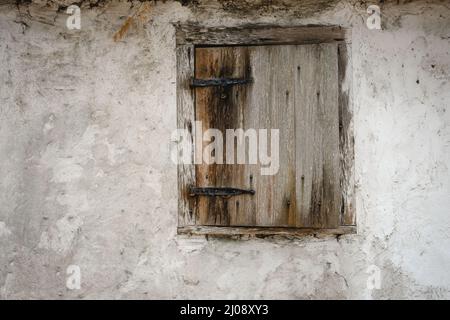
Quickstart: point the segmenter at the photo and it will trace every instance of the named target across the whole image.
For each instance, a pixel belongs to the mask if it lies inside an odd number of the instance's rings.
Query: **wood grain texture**
[[[190,86],[190,81],[194,74],[194,60],[195,54],[193,45],[184,45],[178,47],[176,52],[177,56],[177,127],[180,129],[188,129],[192,136],[192,130],[195,120],[195,114],[194,93]],[[195,185],[195,173],[194,156],[192,152],[191,159],[191,164],[178,164],[178,226],[195,225],[198,219],[198,213],[196,210],[195,199],[188,196],[189,186]],[[194,141],[191,141],[191,145],[194,146]]]
[[[254,85],[250,94],[248,104],[251,110],[251,117],[248,121],[248,127],[262,129],[279,129],[279,168],[277,173],[273,175],[261,175],[259,165],[253,176],[254,187],[257,192],[256,197],[257,209],[256,226],[295,226],[295,193],[294,128],[295,52],[295,46],[283,45],[285,46],[262,46],[250,47],[251,56],[252,76],[254,80]],[[270,143],[270,136],[266,138]],[[260,139],[265,138],[260,135]]]
[[[341,200],[340,181],[339,138],[338,118],[339,114],[338,103],[338,75],[337,44],[320,44],[316,45],[301,46],[297,52],[299,64],[298,69],[298,84],[296,92],[296,108],[295,112],[296,128],[295,136],[296,144],[296,188],[298,213],[297,220],[297,227],[330,228],[335,228],[339,225],[340,219]]]
[[[353,121],[352,96],[352,85],[351,52],[349,44],[338,44],[338,66],[339,88],[339,126],[341,173],[342,204],[341,209],[341,225],[356,225],[355,203],[354,160],[354,140]]]
[[[227,129],[243,128],[244,113],[246,109],[247,93],[249,84],[223,87],[217,86],[196,88],[196,119],[202,122],[203,132],[211,128],[220,130],[223,136],[224,147],[221,156],[226,154],[225,134]],[[247,47],[227,47],[225,48],[196,49],[196,63],[195,78],[204,79],[225,77],[232,78],[249,78],[249,60]],[[236,197],[227,198],[217,197],[198,197],[198,209],[201,225],[232,225],[238,223],[251,223],[251,219],[245,217],[253,214],[239,206],[244,201],[252,201],[252,195],[243,195]],[[235,187],[249,190],[250,186],[245,179],[245,166],[241,164],[230,165],[213,163],[213,164],[202,163],[196,166],[197,186],[206,187]],[[210,142],[206,140],[203,144],[204,150]],[[225,163],[225,157],[221,160]]]
[[[176,25],[176,40],[178,45],[189,43],[199,46],[206,46],[245,45],[303,44],[332,42],[349,40],[350,34],[349,30],[338,26],[300,26],[296,27],[252,26],[242,26],[230,28],[206,28],[202,26],[185,24],[187,25]]]
[[[253,236],[262,237],[273,236],[296,237],[300,237],[308,235],[334,235],[355,234],[357,231],[355,226],[343,226],[332,229],[326,228],[322,229],[306,228],[289,228],[283,227],[279,228],[275,227],[225,227],[203,226],[187,226],[178,228],[178,234],[198,235],[219,236]]]
[[[261,175],[261,164],[241,164],[205,164],[197,165],[197,186],[205,186],[251,188],[256,190],[256,196],[241,196],[225,199],[218,197],[198,197],[198,207],[201,225],[243,225],[276,226],[295,226],[294,123],[294,87],[295,67],[293,46],[266,46],[262,47],[245,47],[201,48],[196,49],[196,78],[233,77],[251,77],[253,81],[252,85],[235,86],[224,88],[218,87],[196,88],[196,119],[202,121],[204,129],[215,128],[225,133],[227,129],[256,129],[267,129],[269,134],[265,136],[260,135],[259,139],[267,139],[270,152],[271,129],[279,129],[280,141],[280,158],[278,172],[273,175]]]

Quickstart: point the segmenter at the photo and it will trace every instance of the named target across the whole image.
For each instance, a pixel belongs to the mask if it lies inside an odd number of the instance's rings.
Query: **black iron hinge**
[[[239,85],[252,83],[253,80],[250,78],[221,78],[201,79],[193,78],[191,82],[191,87],[202,87],[219,86],[223,87],[235,85]]]
[[[227,187],[191,187],[189,191],[189,195],[192,197],[195,196],[206,196],[213,197],[217,196],[226,198],[239,195],[246,194],[254,195],[255,194],[255,190],[249,189],[243,189]]]

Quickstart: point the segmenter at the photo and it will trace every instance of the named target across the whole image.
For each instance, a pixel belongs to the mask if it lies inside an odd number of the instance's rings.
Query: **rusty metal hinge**
[[[255,190],[249,189],[243,189],[227,187],[191,187],[189,191],[189,195],[192,197],[197,196],[206,196],[213,197],[217,196],[227,198],[234,196],[245,194],[255,195]]]
[[[245,84],[252,83],[253,79],[249,78],[221,78],[201,79],[193,78],[191,82],[191,87],[202,87],[219,86],[224,87],[228,86]]]

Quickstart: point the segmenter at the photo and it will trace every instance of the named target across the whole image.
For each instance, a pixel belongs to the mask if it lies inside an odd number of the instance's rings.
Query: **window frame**
[[[356,233],[356,224],[354,178],[354,151],[351,56],[351,30],[338,26],[297,26],[291,27],[269,26],[246,26],[227,28],[207,28],[199,25],[187,24],[176,24],[177,93],[177,128],[188,130],[192,136],[192,129],[195,122],[195,89],[190,86],[195,70],[195,49],[199,47],[212,47],[256,45],[294,45],[325,43],[334,42],[338,44],[339,116],[339,146],[341,165],[342,208],[340,214],[340,227],[333,229],[296,228],[278,227],[265,227],[205,226],[196,224],[195,199],[189,196],[189,188],[196,184],[195,164],[178,164],[178,234],[222,236],[238,236],[242,235],[259,236],[271,236],[278,235],[290,237],[295,237],[307,235],[333,235],[352,234]]]

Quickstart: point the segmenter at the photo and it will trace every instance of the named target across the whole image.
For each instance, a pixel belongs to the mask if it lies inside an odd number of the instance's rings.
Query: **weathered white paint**
[[[64,25],[68,15],[51,8],[43,8],[36,2],[27,6],[0,5],[0,177],[0,298],[389,298],[450,298],[450,176],[449,172],[450,154],[450,6],[442,1],[417,1],[403,5],[389,4],[382,6],[383,30],[368,30],[365,24],[366,7],[355,1],[343,1],[312,13],[301,1],[285,10],[278,5],[253,7],[247,12],[232,9],[231,1],[202,1],[200,6],[182,6],[177,2],[157,3],[153,8],[151,21],[130,30],[121,42],[114,43],[112,37],[126,16],[136,11],[126,2],[116,2],[91,9],[81,7],[82,29],[69,31]],[[288,25],[308,24],[339,24],[353,27],[353,52],[358,234],[337,238],[273,239],[245,239],[235,240],[192,238],[176,235],[177,213],[176,168],[170,160],[170,135],[176,126],[174,22],[199,21],[209,26],[230,26],[252,22]],[[65,269],[70,265],[79,265],[82,273],[81,290],[67,290]],[[368,267],[373,264],[381,269],[381,289],[367,289]]]

